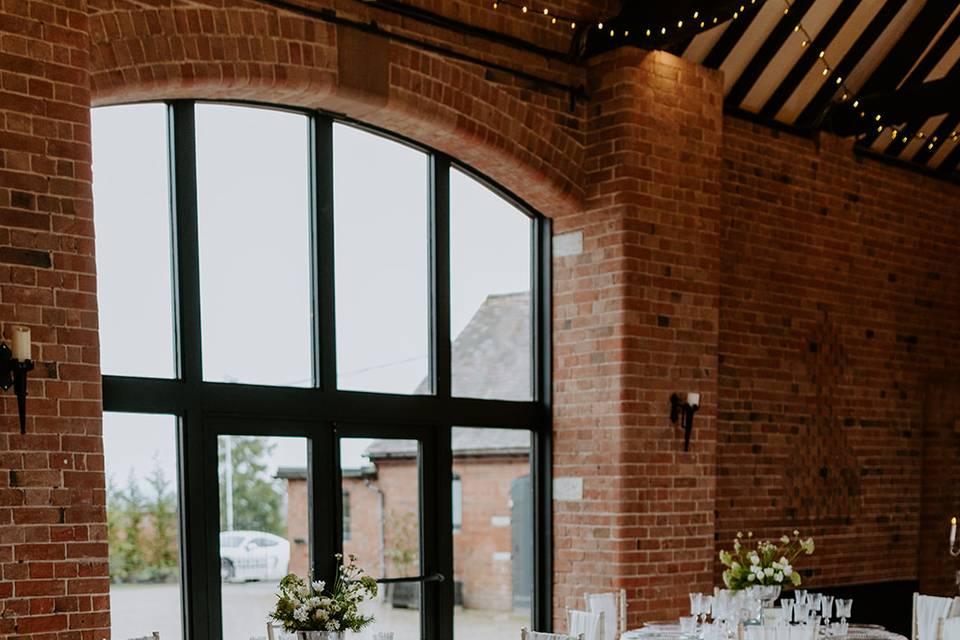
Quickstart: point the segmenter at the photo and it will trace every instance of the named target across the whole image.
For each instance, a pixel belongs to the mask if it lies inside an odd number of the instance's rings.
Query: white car
[[[220,533],[221,581],[232,582],[267,580],[278,580],[287,575],[290,556],[290,543],[284,538],[270,533],[257,531],[228,531]]]

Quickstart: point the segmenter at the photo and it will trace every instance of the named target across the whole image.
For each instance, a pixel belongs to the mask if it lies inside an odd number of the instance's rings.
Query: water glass
[[[703,593],[689,593],[690,605],[690,612],[691,616],[698,617],[702,613],[702,609]]]
[[[703,617],[702,622],[706,622],[708,616],[712,615],[715,602],[715,598],[711,595],[703,595],[701,602],[701,613]]]
[[[695,615],[690,616],[684,616],[679,618],[680,629],[682,635],[689,636],[695,635],[696,631],[697,619]]]
[[[787,624],[792,622],[796,604],[796,601],[791,599],[783,598],[780,602],[781,608],[783,612],[782,617],[783,622]]]
[[[821,610],[822,602],[822,594],[818,593],[809,593],[808,596],[809,603],[813,611],[819,615]]]
[[[851,616],[853,600],[852,598],[844,599],[838,598],[835,600],[836,614],[841,620],[842,623],[846,623]]]
[[[795,589],[794,591],[795,597],[798,603],[802,604],[806,602],[808,594],[808,590],[802,589]]]
[[[826,622],[829,622],[832,617],[834,606],[835,596],[822,595],[821,609],[822,615]]]

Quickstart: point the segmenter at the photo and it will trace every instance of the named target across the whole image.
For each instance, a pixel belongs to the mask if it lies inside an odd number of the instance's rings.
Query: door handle
[[[382,584],[406,583],[415,582],[423,583],[434,582],[443,582],[445,579],[444,575],[439,573],[432,573],[434,574],[409,577],[387,578],[381,578],[376,580],[377,583]]]

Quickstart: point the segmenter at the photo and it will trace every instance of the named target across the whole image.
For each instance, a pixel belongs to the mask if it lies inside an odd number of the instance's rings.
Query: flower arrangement
[[[752,532],[748,532],[745,541],[743,532],[738,532],[734,542],[733,552],[722,550],[719,555],[720,562],[727,568],[723,573],[723,581],[728,589],[739,590],[754,586],[789,585],[796,587],[801,585],[801,576],[794,568],[793,563],[801,554],[809,555],[813,553],[815,546],[812,538],[801,539],[798,531],[794,530],[792,538],[784,534],[777,542],[766,540],[757,540],[755,547],[748,542],[753,538]]]
[[[365,616],[360,613],[359,606],[364,600],[377,594],[377,582],[371,577],[366,575],[356,564],[356,556],[350,555],[344,565],[342,554],[337,554],[338,568],[336,580],[332,590],[326,591],[324,581],[305,580],[294,574],[287,575],[279,583],[278,601],[270,617],[282,625],[286,632],[311,631],[341,632],[346,631],[359,632],[374,621],[373,616]]]

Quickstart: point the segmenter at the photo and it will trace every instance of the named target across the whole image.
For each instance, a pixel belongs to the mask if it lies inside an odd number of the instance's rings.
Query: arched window
[[[335,552],[355,553],[367,574],[391,580],[378,600],[367,604],[382,630],[398,632],[398,637],[510,637],[523,624],[549,628],[549,222],[441,154],[323,113],[245,105],[180,101],[97,108],[93,114],[94,189],[113,628],[118,638],[159,630],[164,638],[244,638],[264,636],[278,581],[288,571],[332,579]]]

